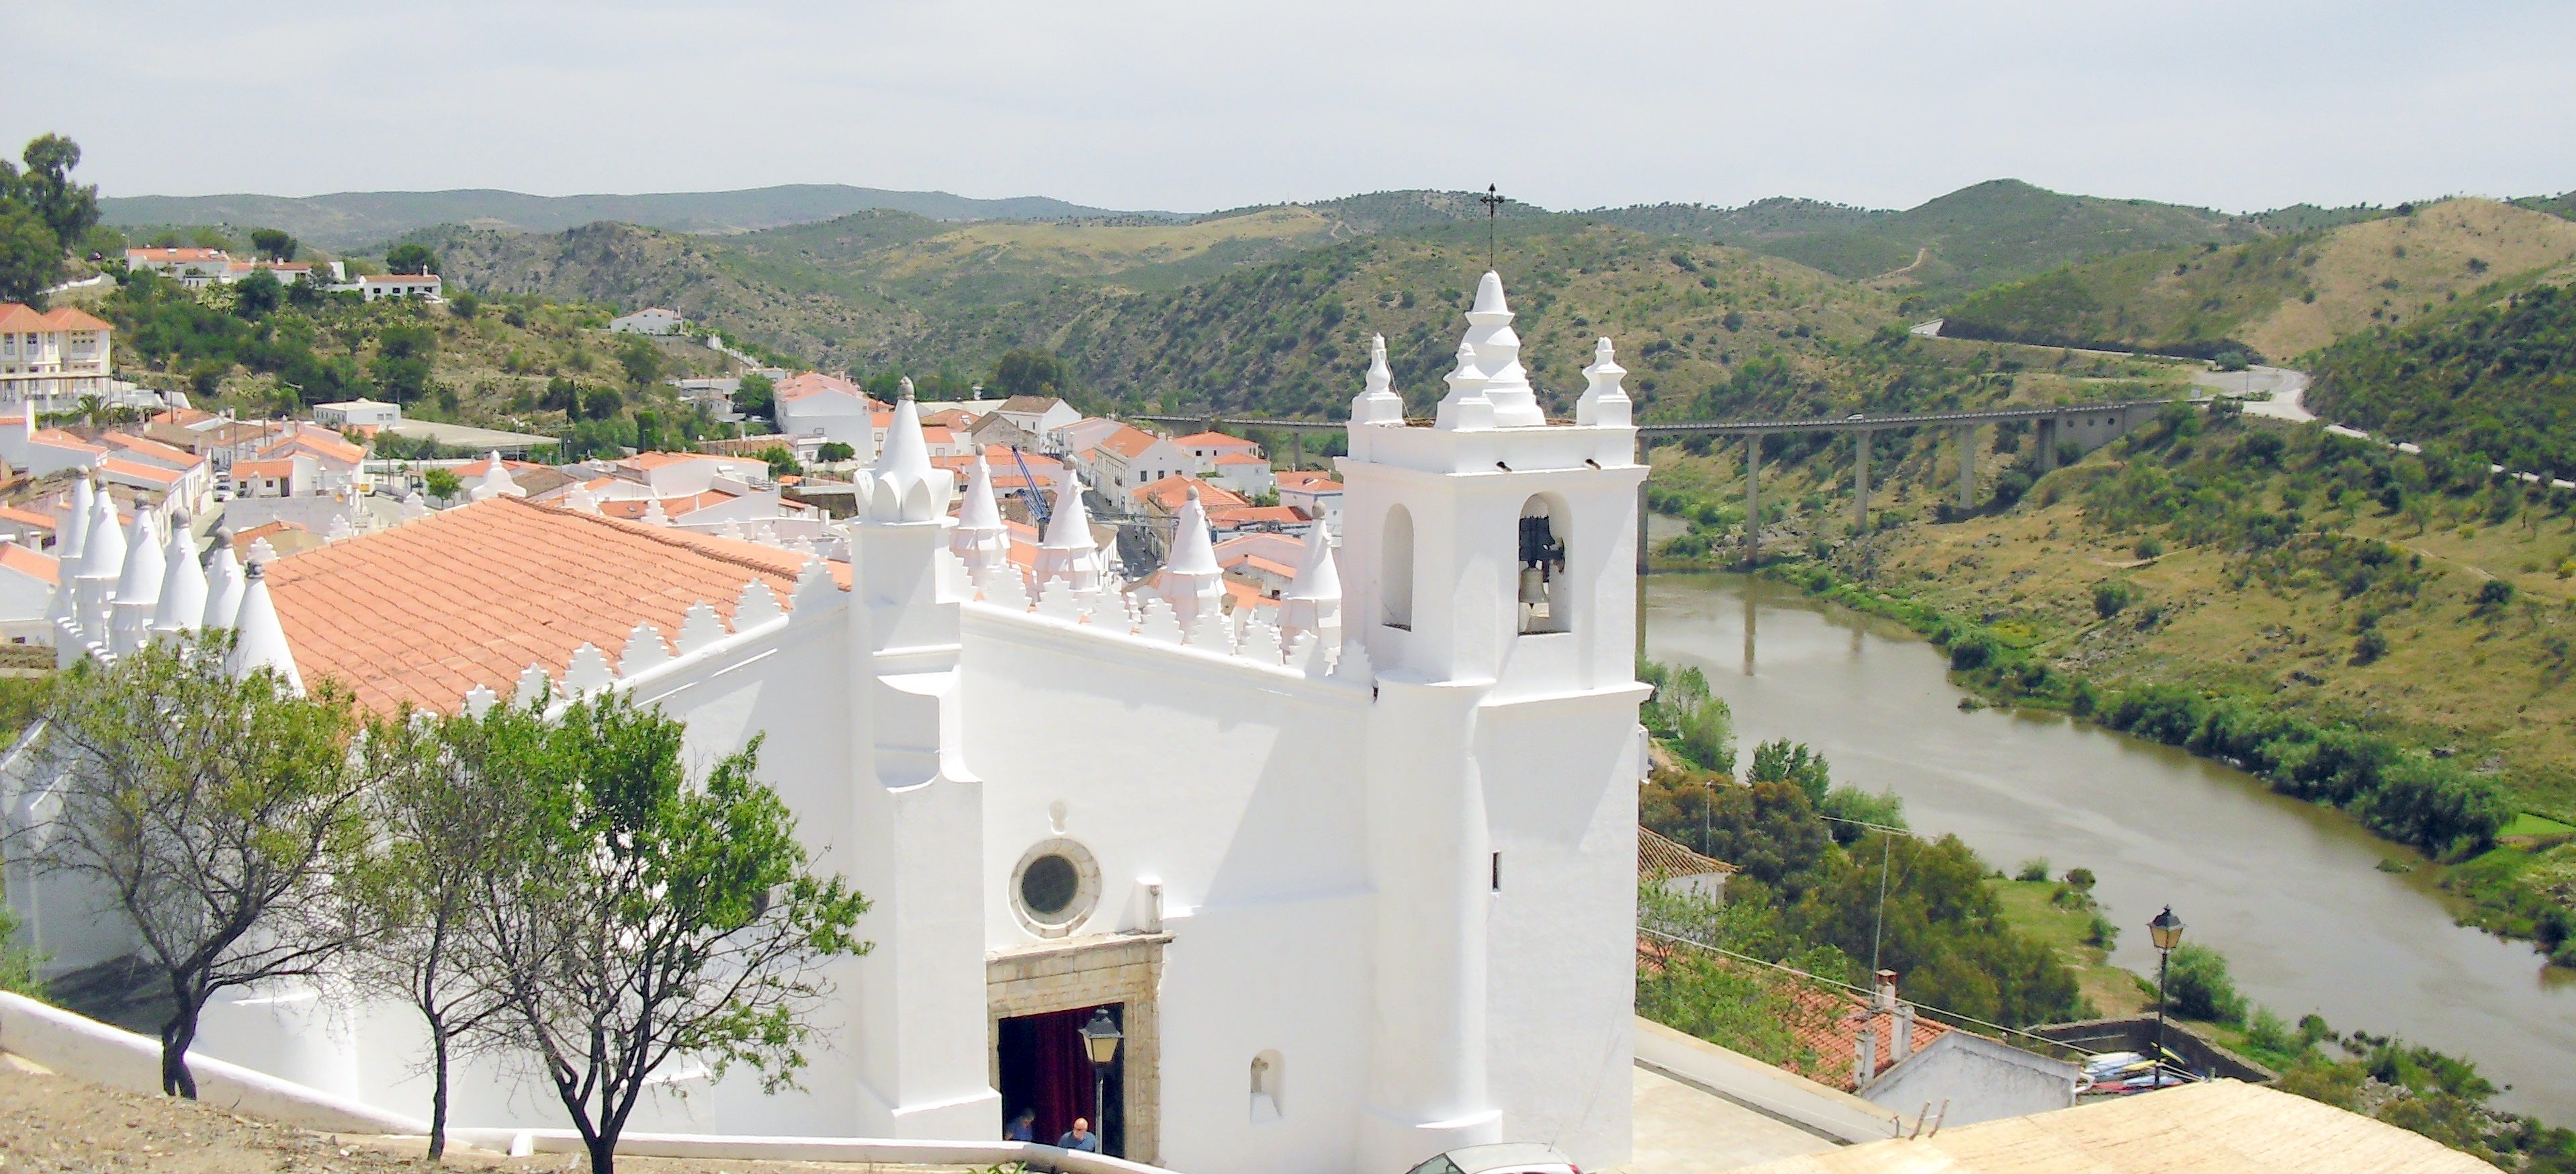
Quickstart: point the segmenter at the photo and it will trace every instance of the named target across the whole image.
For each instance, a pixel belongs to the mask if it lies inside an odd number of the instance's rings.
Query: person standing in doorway
[[[1035,1125],[1036,1113],[1034,1108],[1023,1108],[1010,1122],[1006,1130],[1006,1140],[1032,1143],[1035,1139]]]
[[[1097,1134],[1090,1132],[1087,1119],[1077,1117],[1070,1131],[1062,1135],[1057,1143],[1059,1148],[1096,1153],[1100,1152],[1100,1140]]]

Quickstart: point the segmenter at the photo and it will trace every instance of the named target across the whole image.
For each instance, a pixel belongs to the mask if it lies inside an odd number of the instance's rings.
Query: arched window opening
[[[1283,1064],[1281,1054],[1275,1050],[1265,1050],[1256,1055],[1250,1063],[1250,1119],[1257,1124],[1284,1118],[1284,1098],[1282,1090]]]
[[[1408,509],[1398,504],[1388,514],[1383,532],[1380,571],[1382,622],[1389,627],[1410,630],[1414,590],[1414,527]]]
[[[1518,521],[1518,598],[1519,632],[1525,634],[1564,632],[1570,630],[1572,606],[1567,588],[1565,535],[1557,516],[1563,512],[1546,496],[1533,496],[1525,502]]]

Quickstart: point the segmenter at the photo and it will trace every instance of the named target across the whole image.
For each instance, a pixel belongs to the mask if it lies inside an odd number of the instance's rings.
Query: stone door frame
[[[1160,1044],[1158,994],[1168,933],[1124,933],[1039,941],[987,955],[988,1032],[987,1051],[991,1088],[1000,1088],[998,1033],[1002,1019],[1121,1003],[1123,1074],[1121,1092],[1127,1160],[1153,1166],[1159,1157]]]

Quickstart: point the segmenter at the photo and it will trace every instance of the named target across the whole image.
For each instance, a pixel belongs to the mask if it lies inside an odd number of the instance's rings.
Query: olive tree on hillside
[[[770,1091],[791,1085],[812,1030],[807,1019],[830,991],[820,968],[830,960],[867,952],[851,932],[868,903],[841,880],[815,877],[783,801],[756,780],[758,743],[716,761],[702,782],[691,784],[682,765],[682,724],[613,694],[573,705],[551,722],[534,706],[496,706],[480,718],[492,777],[508,781],[511,794],[490,808],[503,838],[476,901],[478,970],[507,1008],[492,1029],[501,1040],[534,1053],[585,1143],[594,1174],[612,1174],[616,1142],[657,1069],[699,1063],[717,1080],[736,1063],[753,1068]]]
[[[349,925],[331,882],[366,841],[361,777],[348,750],[357,725],[351,700],[327,687],[303,698],[267,668],[238,679],[225,668],[230,639],[220,636],[145,647],[106,666],[85,659],[58,676],[39,714],[47,726],[38,745],[59,807],[33,857],[39,868],[94,880],[138,933],[146,959],[166,981],[174,1006],[160,1033],[164,1092],[193,1099],[197,1090],[186,1060],[204,1005],[219,991],[316,973],[348,947]]]

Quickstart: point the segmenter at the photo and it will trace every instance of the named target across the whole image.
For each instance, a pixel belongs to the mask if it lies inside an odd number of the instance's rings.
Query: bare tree
[[[830,992],[819,968],[833,958],[867,952],[851,932],[868,903],[841,880],[814,877],[784,802],[754,779],[758,743],[715,764],[702,785],[691,786],[681,765],[681,723],[613,695],[573,705],[555,722],[545,722],[533,707],[497,707],[483,719],[495,774],[513,780],[507,848],[477,907],[488,980],[500,984],[511,1011],[498,1031],[536,1056],[584,1140],[594,1174],[613,1174],[616,1142],[658,1068],[703,1063],[714,1079],[738,1062],[758,1071],[768,1091],[790,1086],[811,1030],[806,1018]]]
[[[140,936],[145,954],[167,983],[175,1005],[161,1032],[164,1092],[193,1099],[197,1089],[186,1062],[204,1005],[219,990],[314,974],[348,945],[347,921],[332,890],[332,873],[363,844],[365,827],[348,746],[356,724],[352,701],[328,689],[300,698],[266,668],[238,680],[224,669],[229,640],[219,636],[146,647],[106,665],[84,660],[60,676],[41,711],[46,727],[40,748],[59,806],[34,859],[40,869],[88,877],[109,893]]]

